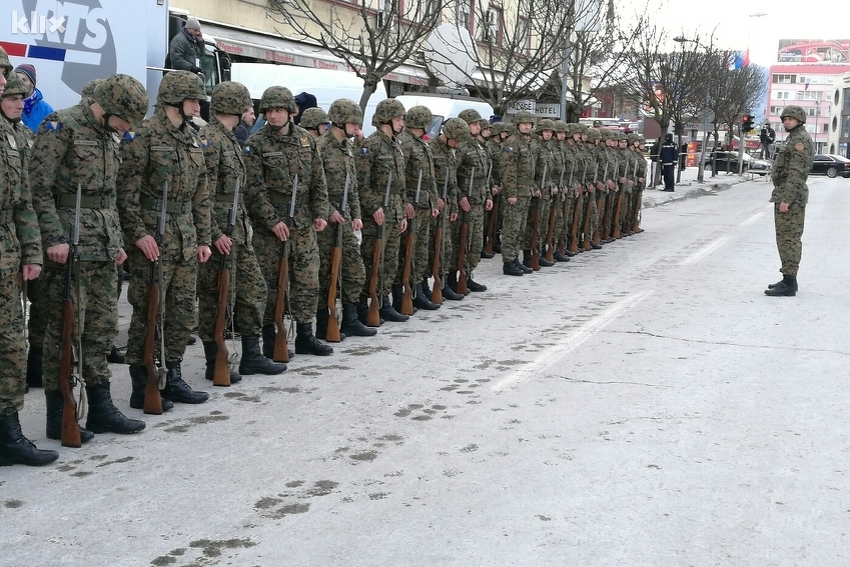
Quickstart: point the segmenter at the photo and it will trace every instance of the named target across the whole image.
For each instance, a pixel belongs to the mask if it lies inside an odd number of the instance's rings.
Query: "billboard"
[[[837,40],[797,39],[779,39],[778,63],[816,63],[821,62],[830,63],[850,63],[850,40],[845,39]]]

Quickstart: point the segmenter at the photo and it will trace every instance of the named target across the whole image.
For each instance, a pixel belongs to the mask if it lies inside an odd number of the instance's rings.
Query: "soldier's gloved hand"
[[[493,202],[491,199],[487,199],[484,204],[484,210],[487,211],[491,211],[493,208]]]
[[[405,215],[407,219],[413,219],[415,216],[415,210],[412,204],[411,203],[407,203],[406,205],[405,203]]]
[[[321,218],[318,218],[314,220],[314,227],[317,232],[321,232],[327,227],[328,223],[325,219]]]
[[[466,196],[464,196],[459,202],[459,203],[460,208],[465,212],[469,212],[471,208]]]
[[[116,265],[120,266],[121,265],[125,262],[128,256],[126,252],[123,248],[119,248],[116,257]]]
[[[407,228],[407,219],[403,218],[400,223],[398,232],[401,233],[405,232]]]
[[[289,230],[286,224],[282,221],[274,225],[271,230],[279,240],[284,241],[289,238]]]
[[[517,198],[515,197],[511,197],[507,198],[508,205],[516,205],[517,201]]]
[[[41,266],[37,264],[27,264],[22,266],[22,276],[23,280],[27,281],[32,280],[37,278],[41,271]]]
[[[152,262],[157,260],[159,255],[159,250],[155,239],[149,235],[145,235],[137,241],[135,244],[143,253],[148,260]],[[49,254],[49,248],[48,251],[48,258]]]
[[[330,215],[328,220],[333,223],[340,224],[344,224],[344,218],[340,213],[340,212],[335,210],[335,211]]]
[[[69,244],[58,244],[48,247],[46,254],[51,261],[64,264],[66,262],[69,250]]]
[[[376,224],[380,226],[384,223],[384,212],[382,208],[378,208],[373,214],[373,219]]]
[[[227,235],[223,234],[213,243],[218,252],[223,255],[229,255],[231,249],[232,241]]]
[[[211,256],[211,251],[209,247],[210,246],[202,245],[198,247],[198,251],[197,255],[199,263],[205,263]]]
[[[352,227],[354,231],[357,231],[362,229],[363,223],[362,225],[362,220],[359,218],[356,218],[352,219]]]

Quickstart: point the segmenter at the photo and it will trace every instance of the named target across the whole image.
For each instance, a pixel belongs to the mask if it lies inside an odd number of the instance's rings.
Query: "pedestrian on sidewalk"
[[[665,141],[662,145],[659,154],[659,158],[662,165],[664,182],[665,187],[663,191],[671,192],[675,191],[675,179],[674,175],[679,153],[675,143],[673,141],[673,135],[669,133],[665,137]]]
[[[762,158],[770,160],[772,156],[771,153],[772,147],[775,142],[776,136],[775,130],[773,130],[769,121],[766,121],[760,133],[760,141],[762,145]]]

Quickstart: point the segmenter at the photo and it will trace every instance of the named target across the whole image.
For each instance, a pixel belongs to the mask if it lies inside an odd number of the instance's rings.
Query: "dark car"
[[[724,172],[737,173],[739,165],[739,153],[736,151],[725,151],[719,150],[711,153],[706,159],[704,166],[706,171],[711,171],[716,162],[716,171],[720,173]],[[764,160],[754,158],[745,153],[743,171],[761,175],[767,174],[770,168],[770,163]]]
[[[818,175],[826,175],[832,179],[840,175],[846,178],[850,177],[850,159],[839,155],[829,154],[818,154],[814,156],[811,174]]]

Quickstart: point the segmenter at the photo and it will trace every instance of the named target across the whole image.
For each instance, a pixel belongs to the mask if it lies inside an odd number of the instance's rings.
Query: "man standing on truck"
[[[170,68],[178,70],[185,70],[196,74],[202,73],[201,60],[205,53],[205,47],[200,24],[197,18],[190,16],[181,30],[170,42],[169,51]]]

